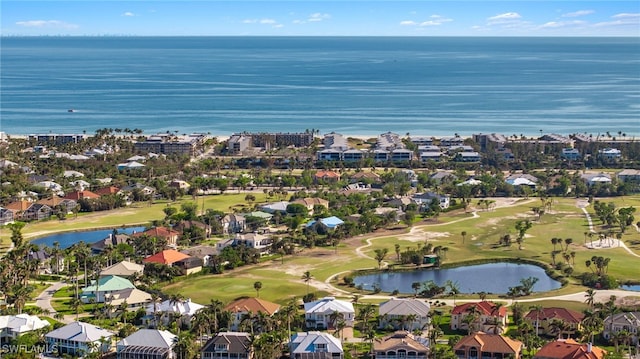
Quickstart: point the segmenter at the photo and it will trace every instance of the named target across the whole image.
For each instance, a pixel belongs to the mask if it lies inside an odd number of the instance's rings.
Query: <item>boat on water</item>
[[[75,109],[68,109],[68,112],[73,113],[71,112],[75,112]]]

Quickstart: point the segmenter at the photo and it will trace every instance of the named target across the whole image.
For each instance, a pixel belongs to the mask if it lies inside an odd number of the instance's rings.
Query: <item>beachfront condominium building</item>
[[[203,134],[195,134],[179,136],[170,134],[158,134],[147,137],[144,141],[134,143],[135,151],[144,152],[150,152],[162,154],[170,154],[185,155],[193,157],[197,155],[203,148],[204,143],[207,139],[207,136]]]
[[[28,141],[35,141],[38,145],[53,144],[59,145],[63,144],[72,143],[78,143],[89,137],[84,134],[54,134],[51,133],[47,134],[32,134],[28,135]]]

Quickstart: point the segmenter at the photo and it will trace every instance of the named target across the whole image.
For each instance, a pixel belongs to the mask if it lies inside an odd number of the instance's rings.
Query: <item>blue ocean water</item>
[[[222,135],[243,131],[302,131],[313,128],[325,132],[336,131],[345,134],[373,135],[388,131],[438,136],[494,132],[503,134],[576,133],[623,133],[640,136],[640,38],[517,38],[355,37],[41,37],[16,38],[4,37],[1,44],[0,130],[11,134],[93,132],[100,128],[139,128],[149,133],[177,130],[181,133],[200,132]]]

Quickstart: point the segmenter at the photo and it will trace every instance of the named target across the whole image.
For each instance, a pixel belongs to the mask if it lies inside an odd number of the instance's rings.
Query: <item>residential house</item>
[[[340,340],[331,334],[323,332],[314,331],[312,332],[307,332],[297,333],[293,335],[289,343],[290,358],[294,359],[344,359],[344,352]]]
[[[617,333],[621,331],[628,331],[632,336],[631,340],[632,344],[637,345],[639,344],[640,330],[640,312],[621,312],[607,317],[604,321],[604,326],[603,337],[608,340],[611,338],[613,333]]]
[[[470,315],[476,316],[476,320],[471,323],[472,329],[490,332],[501,333],[506,329],[507,323],[507,311],[506,307],[487,301],[471,302],[455,306],[452,311],[450,326],[452,330],[469,330],[469,324],[465,322],[465,318]]]
[[[323,218],[316,220],[309,221],[306,225],[307,229],[308,228],[316,226],[319,226],[324,228],[324,230],[334,230],[345,222],[341,220],[341,219],[335,216],[331,216],[329,217]]]
[[[19,200],[7,204],[5,207],[6,211],[12,212],[12,218],[15,220],[19,220],[24,218],[23,216],[25,212],[34,202],[25,200]],[[8,217],[10,215],[6,214],[4,215]]]
[[[100,273],[100,276],[117,276],[121,277],[126,278],[137,276],[141,276],[144,271],[144,265],[131,262],[127,261],[121,261],[103,269]]]
[[[557,328],[554,328],[553,321],[563,321],[568,327],[562,331],[569,335],[574,334],[581,329],[581,323],[584,317],[584,314],[568,309],[559,307],[551,307],[538,310],[532,310],[523,318],[530,323],[533,328],[537,328],[538,331],[538,335],[543,334],[553,336],[558,336]]]
[[[179,232],[184,233],[185,230],[189,230],[192,228],[197,228],[201,229],[204,234],[204,238],[198,238],[201,239],[210,238],[212,234],[211,226],[199,221],[191,220],[183,220],[174,225],[173,229]]]
[[[76,191],[68,193],[62,198],[77,201],[84,199],[97,199],[101,196],[93,192],[86,190],[82,190],[84,191]]]
[[[156,317],[163,326],[175,322],[180,326],[189,325],[193,316],[198,311],[206,306],[193,302],[189,299],[174,301],[169,299],[158,303],[151,303],[146,306],[146,316],[142,319],[148,324],[154,324]]]
[[[268,316],[272,316],[280,309],[280,305],[258,298],[249,297],[251,298],[242,298],[234,301],[225,306],[224,310],[232,313],[232,322],[229,329],[238,330],[241,322],[248,315],[262,313]]]
[[[94,242],[91,246],[91,250],[93,254],[100,254],[108,247],[114,248],[121,244],[128,244],[131,238],[130,235],[122,233],[122,234],[118,233],[116,234],[110,233],[107,237],[101,240]]]
[[[340,180],[340,174],[334,171],[326,170],[318,170],[314,175],[314,179],[316,183],[321,182],[336,182]]]
[[[251,337],[249,333],[241,332],[219,332],[204,345],[201,351],[201,359],[251,359],[254,357],[251,342]]]
[[[47,205],[38,203],[34,203],[26,209],[22,214],[22,219],[29,220],[38,220],[49,219],[53,213],[53,209]]]
[[[121,189],[115,186],[107,186],[109,187],[105,187],[95,190],[94,193],[99,195],[101,196],[114,195],[118,194],[121,190]]]
[[[381,181],[381,177],[377,173],[373,172],[360,171],[360,172],[353,173],[355,174],[349,176],[349,182],[352,183],[364,182],[365,183],[380,183]]]
[[[99,277],[97,280],[92,281],[92,284],[84,288],[81,294],[81,301],[84,303],[88,303],[92,300],[98,303],[105,303],[105,297],[114,292],[126,289],[136,288],[128,279],[113,275]]]
[[[119,171],[140,169],[146,167],[145,165],[136,161],[132,161],[132,162],[121,163],[117,164],[117,168]]]
[[[164,250],[146,258],[142,261],[145,263],[153,263],[162,264],[170,266],[177,262],[190,257],[185,254],[172,249],[167,249],[169,250]]]
[[[63,177],[68,178],[78,178],[86,176],[82,173],[74,170],[65,170],[63,173]]]
[[[477,332],[462,338],[452,349],[458,359],[518,359],[522,356],[523,343],[519,341],[497,334],[489,334],[482,332]]]
[[[173,266],[180,269],[181,273],[184,275],[189,275],[195,273],[201,272],[203,265],[203,260],[199,258],[190,256],[187,258],[185,258],[173,263]]]
[[[122,188],[121,189],[119,193],[127,194],[136,191],[138,191],[145,196],[152,196],[156,193],[156,189],[153,187],[149,186],[139,183],[135,183],[130,185],[129,185]]]
[[[222,222],[223,232],[231,234],[236,233],[243,233],[246,229],[246,220],[245,216],[239,214],[231,213],[224,216],[221,221]]]
[[[595,174],[593,173],[589,173],[583,174],[582,173],[581,178],[588,186],[592,186],[598,184],[610,184],[612,181],[610,174],[602,173],[603,172]]]
[[[640,169],[624,169],[619,172],[616,175],[619,181],[624,182],[640,182]]]
[[[176,188],[180,190],[187,191],[191,186],[190,184],[185,181],[181,180],[174,179],[167,185],[170,187]]]
[[[301,198],[297,199],[290,203],[296,204],[300,204],[306,207],[311,216],[314,212],[314,208],[317,206],[323,207],[328,210],[329,208],[329,201],[321,198],[315,197],[308,197],[304,198]]]
[[[57,269],[55,261],[47,250],[43,248],[41,248],[35,251],[31,250],[28,254],[28,259],[33,260],[38,262],[38,273],[43,274],[48,274],[57,273],[61,272],[64,268],[64,257],[62,256],[58,257],[58,262]]]
[[[606,161],[613,161],[621,158],[622,156],[621,152],[619,149],[611,148],[604,148],[606,149],[602,149],[598,150],[598,157],[599,157]]]
[[[0,316],[0,343],[5,344],[27,332],[41,329],[50,325],[48,321],[40,319],[36,316],[26,314],[13,315],[8,315]]]
[[[116,345],[117,359],[139,359],[143,358],[147,359],[173,359],[177,357],[173,349],[178,340],[177,336],[166,330],[148,329],[140,329],[117,342]]]
[[[352,303],[342,300],[338,300],[333,297],[325,297],[325,298],[304,304],[306,326],[309,328],[320,329],[332,328],[335,327],[335,322],[334,313],[339,313],[343,318],[346,323],[346,326],[353,326],[355,315],[355,311]]]
[[[42,199],[36,202],[36,203],[45,205],[53,209],[60,208],[62,209],[64,213],[72,213],[73,211],[78,205],[77,201],[70,199],[63,198],[56,196],[51,197],[46,199]]]
[[[538,180],[535,176],[528,174],[510,174],[505,180],[505,182],[515,187],[524,186],[531,188],[532,190],[536,188]]]
[[[218,251],[215,247],[207,245],[200,245],[198,246],[191,247],[181,250],[180,252],[189,256],[201,259],[203,267],[208,267],[212,265],[211,260],[213,256],[218,255]]]
[[[404,359],[408,358],[415,359],[428,359],[429,349],[428,339],[419,336],[415,336],[407,331],[398,331],[394,333],[381,338],[377,338],[373,343],[373,350],[376,359]]]
[[[267,254],[273,242],[271,237],[266,236],[262,234],[256,233],[250,233],[246,234],[236,234],[231,245],[236,246],[243,246],[251,248],[258,250],[262,254]]]
[[[454,173],[443,171],[438,171],[431,175],[430,178],[435,182],[439,184],[442,183],[446,182],[453,181],[458,177],[453,174]]]
[[[45,335],[45,339],[50,349],[55,349],[58,355],[82,356],[88,353],[98,352],[99,353],[107,353],[111,351],[112,347],[112,339],[116,334],[91,324],[76,321],[54,330]]]
[[[579,160],[581,157],[580,151],[578,149],[572,148],[564,148],[561,153],[560,158],[566,160]]]
[[[423,193],[418,193],[414,194],[411,198],[413,202],[414,202],[423,210],[428,207],[429,207],[433,200],[438,202],[440,209],[447,209],[450,205],[450,197],[446,195],[442,195],[434,192],[427,192]]]
[[[594,346],[590,343],[586,344],[581,344],[571,339],[560,339],[548,343],[543,346],[534,354],[533,359],[604,359],[607,353],[606,351],[596,346]]]
[[[118,290],[105,295],[106,302],[108,302],[113,308],[117,308],[125,303],[128,311],[136,311],[141,308],[145,308],[152,300],[151,294],[136,288],[128,288],[126,289]]]
[[[0,226],[6,225],[14,222],[14,212],[6,208],[2,207],[0,207]]]
[[[287,206],[291,203],[287,201],[280,201],[278,202],[271,203],[263,205],[262,205],[258,207],[259,210],[270,214],[274,214],[279,211],[282,215],[286,213]]]
[[[135,233],[130,236],[135,237],[147,236],[151,238],[158,238],[166,240],[167,246],[175,248],[177,247],[177,244],[180,234],[181,233],[167,227],[155,227],[142,232]]]
[[[384,329],[390,327],[396,330],[406,330],[411,331],[428,329],[430,322],[430,305],[424,300],[408,298],[393,298],[384,302],[379,305],[379,328]]]

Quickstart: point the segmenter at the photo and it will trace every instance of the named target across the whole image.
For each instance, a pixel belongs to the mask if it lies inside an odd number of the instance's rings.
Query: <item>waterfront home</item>
[[[523,346],[522,342],[497,334],[489,334],[482,332],[477,332],[463,338],[454,345],[453,350],[458,359],[518,359],[521,357]]]
[[[428,329],[430,321],[430,305],[424,300],[409,298],[393,298],[384,302],[379,305],[379,328],[384,329],[390,327],[396,330],[408,330],[408,331]]]
[[[543,346],[534,354],[533,359],[604,359],[607,353],[606,351],[596,346],[594,346],[590,343],[585,344],[581,344],[571,339],[560,339],[548,343]]]
[[[346,326],[353,326],[355,315],[355,311],[352,303],[342,300],[338,300],[333,297],[324,297],[322,299],[310,302],[304,304],[305,318],[306,325],[308,328],[319,329],[327,329],[336,327],[334,322],[339,318],[335,318],[335,313],[338,313],[346,323]]]
[[[151,303],[146,306],[146,316],[142,319],[148,324],[154,324],[156,319],[165,326],[169,325],[171,323],[176,322],[178,326],[189,325],[193,316],[198,311],[206,306],[190,301],[192,299],[188,298],[184,300],[165,300],[159,303]]]
[[[404,359],[408,358],[415,359],[428,359],[429,349],[428,339],[416,336],[406,331],[399,331],[381,338],[377,338],[373,343],[373,350],[376,359]]]
[[[144,263],[153,263],[162,264],[170,266],[177,262],[187,258],[189,258],[189,256],[185,254],[172,249],[167,249],[169,250],[164,250],[155,254],[144,259],[143,260]]]
[[[314,331],[312,332],[304,332],[293,334],[289,343],[289,348],[291,359],[344,359],[344,352],[340,340],[329,333]]]
[[[245,231],[246,227],[246,220],[245,216],[239,214],[231,213],[224,216],[221,221],[224,233],[232,234],[235,233],[241,233]]]
[[[252,359],[254,355],[251,343],[251,337],[249,333],[243,332],[219,332],[212,338],[208,340],[202,348],[200,359]]]
[[[0,316],[0,343],[7,343],[17,338],[23,334],[32,331],[41,329],[49,326],[50,323],[35,316],[22,313],[24,314],[12,315],[8,315]]]
[[[93,254],[99,254],[103,252],[107,248],[114,248],[121,244],[128,244],[131,238],[128,234],[120,233],[116,234],[110,233],[107,237],[91,244],[91,250]]]
[[[482,301],[480,302],[470,302],[455,306],[452,311],[450,326],[451,330],[481,330],[486,332],[501,333],[506,329],[507,323],[507,308],[488,301]],[[475,320],[469,324],[465,319],[469,315],[475,316]]]
[[[621,331],[628,331],[631,335],[631,343],[635,345],[639,345],[640,329],[640,310],[635,312],[623,312],[608,316],[604,321],[604,326],[603,337],[608,340],[612,338],[612,335]]]
[[[185,230],[189,230],[192,228],[198,228],[203,231],[204,237],[195,239],[202,240],[211,237],[212,231],[211,226],[199,221],[193,220],[182,220],[173,226],[173,229],[179,232],[184,233]]]
[[[167,227],[155,227],[145,231],[132,234],[131,237],[136,237],[147,236],[151,238],[157,238],[166,240],[166,245],[170,247],[176,248],[178,239],[181,233],[179,232]]]
[[[343,151],[339,149],[333,148],[327,148],[316,152],[316,157],[317,161],[341,161],[342,159],[342,155]]]
[[[173,349],[178,340],[177,336],[166,330],[148,329],[139,329],[139,330],[124,338],[116,343],[117,359],[139,359],[143,358],[156,359],[171,359],[176,358],[176,354]]]
[[[136,288],[128,279],[113,275],[101,276],[96,280],[92,281],[91,285],[84,288],[80,298],[83,303],[88,303],[92,301],[99,303],[104,303],[106,298],[112,293],[118,291],[125,289]]]
[[[144,265],[131,262],[127,261],[121,261],[103,269],[100,273],[100,276],[117,276],[125,278],[137,276],[142,276],[144,269]]]
[[[45,199],[38,200],[36,203],[45,205],[53,209],[57,207],[61,208],[65,213],[72,213],[73,211],[78,205],[77,201],[70,199],[60,197],[56,196],[52,196]]]
[[[559,335],[558,330],[553,324],[556,321],[563,321],[567,327],[561,332],[565,334],[572,335],[581,329],[581,323],[584,317],[584,314],[565,308],[555,307],[551,307],[538,310],[532,310],[523,318],[527,321],[538,331],[538,335],[543,334],[555,337]]]
[[[118,308],[126,303],[126,311],[136,311],[141,308],[145,308],[147,304],[151,303],[152,298],[151,294],[141,290],[134,288],[128,288],[126,289],[118,290],[105,295],[106,302],[110,304],[114,308]]]
[[[64,268],[64,256],[59,256],[57,260],[58,262],[56,267],[56,262],[54,257],[50,255],[49,251],[41,247],[40,249],[36,250],[30,250],[27,256],[28,260],[33,260],[38,262],[38,273],[43,274],[60,273]]]
[[[18,201],[12,202],[6,205],[5,209],[12,212],[14,220],[22,220],[26,221],[31,220],[36,220],[47,219],[51,216],[52,212],[51,207],[41,204],[37,204],[30,201],[23,201]],[[7,213],[5,216],[9,216]]]
[[[243,298],[233,301],[225,306],[224,310],[232,313],[232,322],[229,329],[238,330],[241,322],[247,316],[263,313],[267,316],[273,316],[280,309],[280,305],[258,298],[249,297],[251,298]]]
[[[78,357],[84,356],[89,353],[107,353],[111,351],[112,347],[112,339],[116,334],[91,324],[76,321],[45,334],[45,339],[49,348],[56,350],[58,355],[68,355]]]

